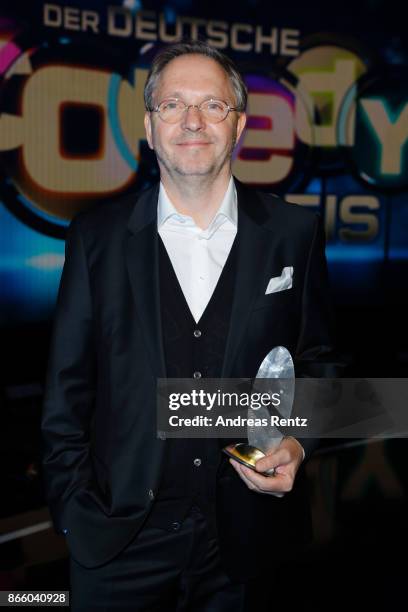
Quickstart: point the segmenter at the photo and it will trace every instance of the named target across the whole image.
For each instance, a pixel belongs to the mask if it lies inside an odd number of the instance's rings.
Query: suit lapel
[[[129,232],[125,246],[125,254],[130,282],[138,316],[139,316],[147,350],[155,376],[159,378],[166,376],[161,323],[159,282],[157,215],[157,206],[159,185],[142,193],[136,203],[128,223]]]
[[[226,378],[231,377],[232,368],[236,354],[243,339],[253,303],[259,290],[260,273],[263,268],[262,263],[265,259],[271,247],[271,232],[264,229],[263,223],[268,220],[268,216],[261,201],[253,190],[249,190],[235,178],[238,200],[237,262],[236,276],[231,314],[230,324],[228,333],[221,377]]]

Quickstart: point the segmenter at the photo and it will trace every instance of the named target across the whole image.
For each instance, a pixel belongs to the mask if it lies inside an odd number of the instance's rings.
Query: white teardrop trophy
[[[269,424],[252,426],[247,428],[248,443],[230,444],[222,449],[227,455],[250,468],[255,470],[255,463],[269,451],[280,445],[283,435],[275,425],[270,424],[270,413],[264,405],[257,409],[248,408],[248,418],[252,419],[263,420]],[[270,351],[263,360],[255,378],[252,392],[266,393],[270,391],[264,381],[261,385],[257,384],[257,379],[279,379],[279,395],[280,403],[277,410],[284,419],[290,417],[293,405],[295,386],[295,374],[293,361],[290,353],[284,346],[277,346]],[[274,469],[264,473],[270,476],[274,476]],[[276,391],[276,383],[273,386]]]

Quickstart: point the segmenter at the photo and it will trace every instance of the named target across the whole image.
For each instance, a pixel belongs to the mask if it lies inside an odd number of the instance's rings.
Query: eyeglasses
[[[149,111],[152,112],[157,112],[160,118],[165,122],[174,124],[180,121],[183,114],[190,108],[197,108],[202,114],[205,119],[210,123],[217,123],[222,121],[226,118],[230,111],[238,111],[238,109],[229,106],[226,102],[215,99],[209,99],[204,101],[199,105],[188,105],[178,98],[171,98],[163,101],[154,108]]]

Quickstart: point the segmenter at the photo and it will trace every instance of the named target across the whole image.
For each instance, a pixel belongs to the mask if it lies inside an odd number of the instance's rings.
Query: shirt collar
[[[206,231],[209,231],[215,224],[219,227],[219,222],[224,219],[228,219],[237,228],[237,194],[235,185],[232,175],[231,177],[226,192],[219,208]],[[184,222],[188,219],[194,225],[192,218],[188,215],[184,215],[178,212],[170,200],[165,190],[163,183],[160,181],[160,186],[158,202],[158,213],[157,217],[159,229],[170,217]]]

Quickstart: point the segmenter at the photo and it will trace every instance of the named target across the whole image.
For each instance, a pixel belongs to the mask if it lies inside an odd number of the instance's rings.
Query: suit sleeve
[[[295,353],[295,362],[296,376],[318,378],[322,377],[333,378],[339,376],[341,372],[341,364],[335,354],[333,343],[334,335],[334,316],[330,293],[329,278],[325,250],[325,234],[320,216],[316,215],[314,228],[307,259],[302,296],[300,332]],[[313,438],[298,439],[304,448],[306,461],[312,453],[317,448],[319,441]]]
[[[67,233],[65,249],[65,260],[58,293],[46,378],[42,420],[43,458],[44,480],[47,500],[56,531],[65,531],[67,527],[66,507],[68,500],[81,488],[92,487],[93,476],[90,458],[90,428],[95,402],[95,350],[94,346],[92,308],[89,275],[83,242],[76,218],[71,224]]]

